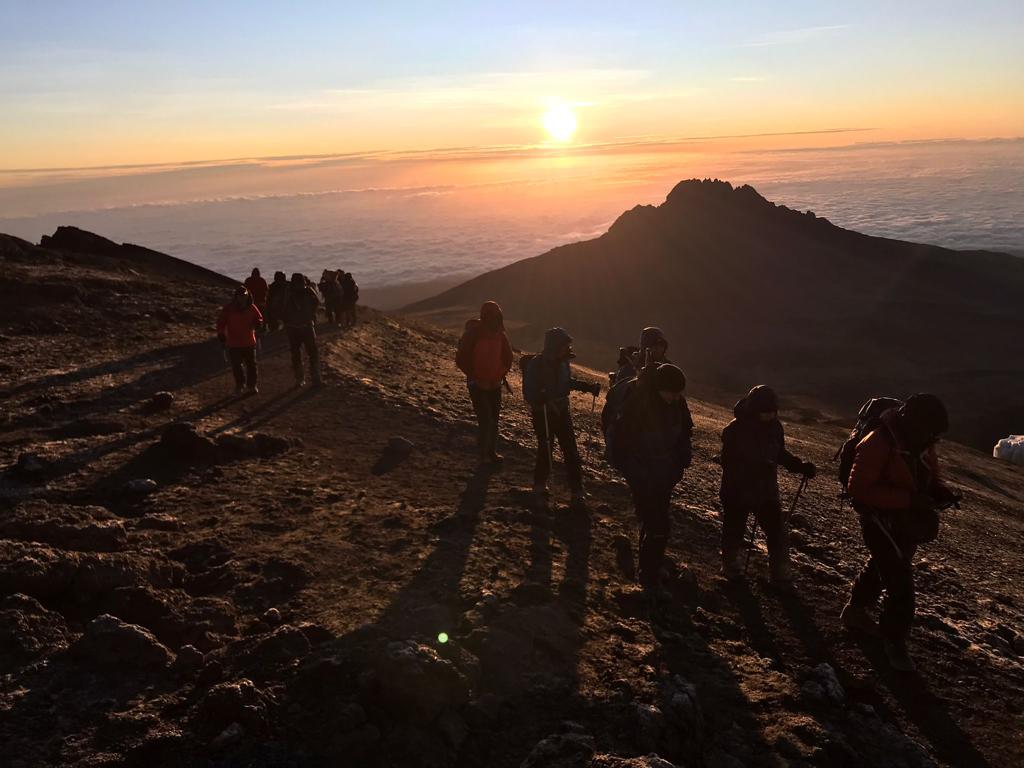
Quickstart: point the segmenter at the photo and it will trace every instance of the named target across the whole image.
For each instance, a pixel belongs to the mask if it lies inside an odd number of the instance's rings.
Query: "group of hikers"
[[[959,497],[941,481],[935,446],[949,426],[945,405],[933,394],[914,394],[904,401],[887,398],[872,399],[862,407],[856,426],[837,454],[843,496],[852,500],[870,556],[856,580],[839,620],[846,629],[880,637],[892,668],[909,673],[915,669],[906,645],[916,606],[912,562],[917,546],[937,537],[940,511],[959,502]],[[627,482],[639,522],[638,581],[654,605],[671,598],[662,581],[662,567],[671,528],[671,497],[692,462],[693,422],[685,396],[687,380],[682,370],[667,359],[668,340],[657,327],[642,330],[638,346],[622,348],[601,415],[606,460]],[[817,467],[787,450],[777,394],[768,386],[757,385],[735,404],[733,419],[721,433],[721,553],[723,577],[733,582],[744,579],[757,528],[763,529],[768,549],[770,583],[785,594],[793,591],[788,514],[782,510],[777,467],[802,477],[798,496],[817,473]],[[537,444],[532,493],[539,504],[546,504],[554,445],[558,443],[566,469],[572,507],[585,508],[583,470],[570,408],[571,391],[600,395],[601,386],[572,376],[573,339],[565,329],[555,327],[545,333],[542,353],[520,356],[523,396],[530,413]],[[503,387],[511,393],[507,378],[515,360],[498,303],[490,301],[481,306],[480,316],[467,322],[456,353],[456,364],[464,374],[478,424],[479,460],[485,468],[494,468],[502,462],[497,443]],[[885,592],[878,622],[871,613]],[[750,518],[754,523],[747,545],[744,541]]]
[[[284,272],[277,271],[270,285],[262,276],[257,267],[243,283],[237,286],[231,301],[222,307],[216,323],[217,336],[224,349],[232,370],[237,394],[259,392],[257,352],[265,333],[283,328],[288,339],[296,387],[306,386],[306,378],[301,357],[305,349],[310,381],[314,386],[322,383],[319,355],[315,329],[318,309],[322,302],[329,323],[349,327],[356,323],[356,307],[358,288],[352,275],[342,270],[323,270],[319,290],[304,274],[294,272],[289,281]]]

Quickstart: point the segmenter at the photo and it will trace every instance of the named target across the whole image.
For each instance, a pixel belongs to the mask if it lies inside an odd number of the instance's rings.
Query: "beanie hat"
[[[778,410],[778,399],[777,395],[773,389],[765,385],[758,385],[751,389],[746,398],[747,403],[749,408],[752,413],[770,413]]]
[[[686,385],[686,378],[684,373],[677,366],[670,364],[660,364],[654,372],[654,386],[657,391],[680,392],[684,392]]]

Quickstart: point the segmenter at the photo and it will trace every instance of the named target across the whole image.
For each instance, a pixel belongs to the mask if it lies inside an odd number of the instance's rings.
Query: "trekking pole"
[[[744,575],[745,577],[748,571],[752,551],[755,543],[756,533],[758,526],[756,512],[752,513],[753,519],[753,524],[748,545],[746,559],[744,569]]]
[[[553,472],[553,447],[549,427],[547,404],[546,402],[542,405],[544,418],[545,436],[546,449],[548,454],[549,462],[549,473]]]
[[[783,520],[783,524],[787,523],[794,512],[800,497],[808,483],[809,477],[803,476],[796,493],[792,501],[788,512],[786,516]]]
[[[589,463],[590,459],[591,459],[593,447],[595,440],[591,431],[590,427],[588,427],[587,432],[588,440],[586,453],[584,459],[584,463]],[[596,400],[597,394],[592,394],[592,406],[591,411],[592,421],[596,408]]]

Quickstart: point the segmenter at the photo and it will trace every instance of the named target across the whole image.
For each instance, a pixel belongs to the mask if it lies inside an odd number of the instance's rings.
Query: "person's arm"
[[[679,469],[685,469],[691,466],[692,462],[692,440],[693,424],[692,417],[688,409],[688,405],[684,398],[681,402],[683,414],[682,428],[673,450],[677,465]]]
[[[848,486],[849,494],[855,501],[868,506],[886,510],[910,509],[913,501],[913,494],[910,489],[897,487],[888,482],[885,476],[886,469],[895,449],[889,443],[885,436],[876,430],[869,435],[858,445],[851,469]]]
[[[502,357],[502,361],[503,377],[508,374],[512,367],[514,359],[513,352],[511,346],[510,341],[506,332],[502,331],[501,335],[502,345],[502,349],[501,353]]]
[[[226,342],[227,308],[222,308],[218,317],[216,325],[216,333],[218,338],[222,344]]]
[[[594,395],[595,397],[600,394],[600,384],[588,382],[572,377],[570,372],[569,387],[570,391],[578,391],[588,393]]]

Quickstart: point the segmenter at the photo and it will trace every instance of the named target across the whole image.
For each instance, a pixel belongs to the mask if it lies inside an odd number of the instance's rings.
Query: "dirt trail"
[[[532,510],[526,494],[532,471],[532,436],[515,375],[503,418],[502,471],[481,473],[474,465],[474,431],[464,385],[451,360],[454,339],[438,330],[367,311],[355,329],[321,331],[326,386],[295,390],[283,338],[272,334],[263,345],[261,395],[238,400],[212,342],[174,348],[130,365],[96,359],[92,368],[23,383],[0,394],[15,417],[3,434],[0,461],[11,466],[29,449],[53,462],[52,474],[31,482],[7,472],[1,486],[9,509],[32,498],[69,505],[100,504],[125,528],[132,575],[144,556],[169,565],[165,582],[122,577],[115,600],[105,593],[50,592],[15,572],[27,546],[38,563],[46,546],[69,557],[53,534],[21,536],[2,532],[4,593],[31,590],[46,614],[17,609],[40,638],[45,619],[58,635],[49,651],[16,653],[5,629],[0,735],[12,764],[300,765],[517,766],[551,733],[558,754],[534,765],[566,765],[565,750],[589,737],[597,754],[630,757],[655,752],[679,765],[1012,765],[1024,762],[1022,567],[1024,478],[968,448],[946,447],[950,480],[966,494],[964,509],[949,516],[941,540],[921,552],[917,575],[921,595],[912,643],[921,673],[907,680],[889,673],[878,646],[840,632],[836,619],[864,554],[853,513],[840,509],[827,470],[809,486],[793,523],[799,592],[787,598],[768,589],[763,551],[754,555],[747,587],[730,587],[718,577],[717,438],[729,411],[695,401],[696,457],[674,504],[670,605],[649,609],[627,573],[636,530],[625,488],[602,462],[590,396],[573,396],[591,501],[589,514],[571,513],[561,472],[549,510]],[[90,620],[103,611],[146,627],[181,660],[190,644],[204,655],[193,672],[119,675],[73,662]],[[170,464],[154,448],[166,424],[186,420],[208,437],[264,433],[292,441],[285,452],[194,466]],[[826,468],[843,428],[810,420],[787,425],[793,451]],[[116,422],[111,434],[67,437],[67,424]],[[174,392],[171,412],[148,413],[142,406],[156,388]],[[124,494],[125,481],[151,476],[159,487],[144,497]],[[61,407],[28,419],[29,399],[48,393]],[[221,686],[245,706],[221,716]],[[386,447],[398,435],[415,446],[407,456]],[[408,661],[410,678],[391,678]]]

